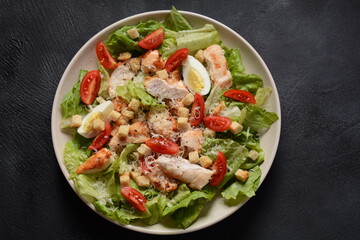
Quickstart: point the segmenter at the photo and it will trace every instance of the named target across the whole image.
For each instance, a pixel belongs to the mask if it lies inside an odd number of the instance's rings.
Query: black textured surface
[[[279,149],[270,173],[254,198],[232,216],[204,230],[174,237],[174,239],[189,239],[207,236],[228,239],[358,239],[360,235],[360,94],[360,49],[358,45],[360,37],[360,1],[294,1],[290,0],[256,1],[169,1],[46,1],[8,1],[0,0],[0,81],[0,170],[0,239],[100,239],[106,237],[128,239],[149,239],[154,237],[121,228],[104,220],[84,205],[71,189],[62,174],[56,160],[51,141],[50,120],[53,97],[62,74],[70,60],[82,45],[96,33],[113,22],[128,16],[150,10],[170,9],[173,4],[179,9],[200,13],[213,18],[229,26],[250,42],[264,59],[273,75],[280,93],[283,122]],[[162,239],[170,238],[157,236]]]

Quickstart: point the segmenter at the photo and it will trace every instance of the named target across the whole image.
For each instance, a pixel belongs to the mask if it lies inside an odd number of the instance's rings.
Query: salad
[[[261,176],[260,165],[266,157],[260,146],[260,135],[279,119],[275,113],[266,111],[263,106],[272,89],[263,85],[263,81],[258,75],[245,73],[239,49],[226,47],[222,42],[214,25],[206,24],[201,28],[195,29],[174,7],[164,21],[149,20],[132,26],[125,26],[110,34],[105,42],[98,42],[94,50],[98,58],[98,69],[81,69],[78,80],[64,97],[61,103],[62,118],[61,129],[72,135],[72,140],[66,143],[64,151],[64,163],[79,195],[94,206],[96,210],[109,218],[124,224],[129,224],[140,221],[149,225],[157,224],[172,216],[179,228],[186,228],[196,221],[204,206],[218,195],[229,205],[238,204],[255,195]]]

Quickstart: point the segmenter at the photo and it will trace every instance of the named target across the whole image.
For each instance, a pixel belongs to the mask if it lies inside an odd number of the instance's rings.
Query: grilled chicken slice
[[[226,59],[224,55],[224,51],[219,45],[215,44],[210,46],[204,50],[204,57],[206,61],[207,65],[207,69],[211,78],[215,84],[217,84],[222,88],[227,89],[231,87],[232,83],[232,77],[230,72],[228,69],[228,65]]]
[[[142,143],[150,139],[150,131],[148,127],[145,123],[141,122],[136,122],[132,124],[131,124],[129,128],[129,132],[128,136],[123,138],[119,136],[120,135],[116,133],[112,138],[109,143],[109,145],[111,149],[115,149],[119,146],[134,143]]]
[[[155,164],[155,166],[151,168],[151,170],[144,174],[150,179],[150,182],[154,185],[157,190],[162,191],[169,192],[174,190],[177,189],[178,185],[176,180],[168,177],[163,171],[161,171],[159,167]]]
[[[199,129],[195,130],[189,130],[185,132],[180,135],[181,141],[181,145],[186,147],[189,151],[197,151],[201,150],[202,143],[203,139],[203,131]]]
[[[147,77],[144,82],[144,85],[147,92],[151,95],[160,99],[181,99],[185,97],[189,92],[184,84],[181,80],[179,81],[168,81],[155,77]]]
[[[122,86],[125,85],[126,81],[130,80],[135,76],[135,72],[134,72],[131,70],[129,61],[124,61],[122,64],[117,67],[111,75],[109,82],[109,94],[110,98],[115,98],[118,94],[116,93],[116,89],[118,86]]]
[[[94,173],[99,172],[104,170],[111,164],[111,160],[112,152],[105,148],[103,148],[97,152],[93,155],[86,161],[77,168],[76,171],[77,174],[90,173]]]
[[[141,64],[141,68],[142,72],[146,74],[146,75],[153,74],[157,71],[160,64],[162,65],[162,61],[160,57],[160,52],[157,50],[150,50],[144,55]]]
[[[214,172],[214,171],[204,168],[196,164],[192,164],[187,160],[183,158],[175,156],[165,155],[161,155],[156,161],[160,169],[170,177],[189,184],[189,187],[197,190],[201,190],[210,180]]]

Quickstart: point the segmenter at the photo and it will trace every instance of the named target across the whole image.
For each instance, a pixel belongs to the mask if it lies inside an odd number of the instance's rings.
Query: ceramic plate
[[[280,134],[281,119],[280,112],[280,106],[277,88],[269,70],[260,56],[248,42],[238,34],[223,24],[206,16],[190,12],[181,11],[184,17],[192,24],[194,28],[199,28],[208,23],[213,24],[218,31],[220,38],[227,47],[234,48],[239,48],[242,56],[242,60],[247,73],[253,73],[259,75],[264,80],[264,85],[272,87],[273,91],[266,103],[265,109],[274,112],[279,116],[279,120],[273,124],[269,130],[261,137],[261,146],[265,153],[265,161],[261,166],[262,174],[260,184],[263,182],[273,162],[278,145]],[[60,128],[61,114],[60,103],[63,97],[72,87],[77,80],[80,69],[97,69],[97,59],[95,49],[97,42],[106,40],[109,34],[122,27],[128,25],[134,25],[141,21],[152,20],[163,20],[170,11],[153,11],[132,16],[119,21],[105,28],[90,39],[77,53],[73,58],[67,67],[62,77],[58,86],[53,104],[52,115],[52,137],[54,148],[59,165],[67,180],[69,176],[64,163],[63,158],[63,154],[65,143],[71,140],[72,137],[62,132]],[[180,234],[202,229],[214,224],[229,216],[246,203],[244,202],[236,206],[230,207],[225,204],[223,198],[216,198],[208,204],[202,212],[197,221],[185,230],[176,228],[173,224],[170,219],[164,224],[158,224],[151,226],[138,224],[128,225],[124,225],[109,219],[108,220],[120,226],[136,231],[153,234]],[[76,193],[74,183],[68,180],[69,183]],[[82,199],[88,206],[96,212],[93,206]],[[105,218],[102,214],[98,213],[101,216]]]

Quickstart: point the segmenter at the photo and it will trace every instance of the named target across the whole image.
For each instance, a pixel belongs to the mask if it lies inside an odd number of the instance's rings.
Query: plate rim
[[[100,38],[110,29],[116,26],[120,26],[124,23],[140,17],[145,18],[149,15],[170,13],[171,10],[157,10],[155,11],[149,11],[140,13],[123,18],[113,23],[102,29],[85,42],[72,58],[66,67],[57,86],[56,92],[54,97],[51,115],[51,131],[53,147],[57,161],[64,177],[75,193],[84,203],[100,216],[113,223],[124,228],[138,232],[157,235],[165,235],[184,234],[204,229],[221,221],[233,214],[243,206],[249,199],[246,200],[236,206],[228,213],[207,224],[199,226],[190,227],[186,229],[171,229],[171,231],[163,231],[146,229],[146,227],[141,227],[133,225],[125,225],[109,218],[97,211],[92,204],[88,202],[76,191],[73,180],[68,179],[69,175],[63,161],[62,155],[63,147],[61,149],[56,144],[56,132],[60,130],[59,126],[55,125],[56,120],[54,112],[59,111],[59,104],[64,96],[60,96],[60,89],[62,89],[67,81],[66,81],[65,77],[68,73],[81,53],[95,40]],[[180,13],[184,15],[189,15],[195,18],[201,18],[206,21],[215,23],[234,35],[246,45],[259,61],[273,86],[272,87],[272,94],[274,95],[276,104],[274,107],[279,118],[276,123],[278,125],[275,138],[273,141],[273,153],[271,156],[267,156],[265,161],[269,162],[269,166],[262,173],[261,179],[259,184],[259,188],[264,181],[273,164],[278,148],[280,139],[281,127],[281,106],[278,91],[275,82],[269,69],[262,58],[252,45],[239,34],[229,27],[222,23],[214,19],[198,13],[179,10]]]

